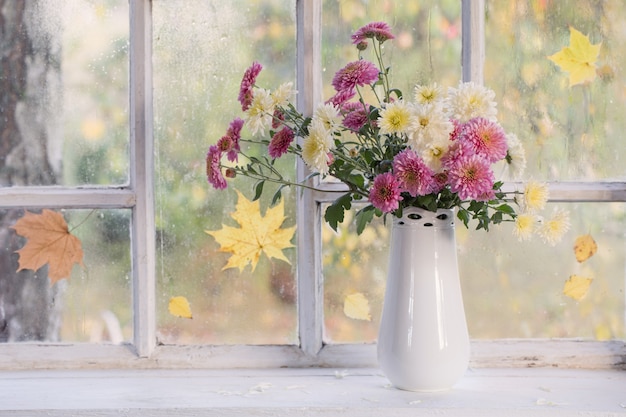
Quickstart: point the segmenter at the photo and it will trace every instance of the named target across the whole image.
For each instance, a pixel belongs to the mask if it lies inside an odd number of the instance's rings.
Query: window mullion
[[[462,60],[463,82],[473,81],[482,84],[483,82],[483,69],[485,58],[485,26],[484,22],[485,10],[485,5],[484,0],[462,0]]]
[[[151,54],[152,41],[151,24],[151,0],[130,0],[130,139],[131,147],[130,156],[131,160],[130,181],[131,188],[136,192],[136,204],[133,209],[131,238],[133,283],[134,341],[138,356],[145,357],[150,356],[156,344],[155,293],[155,267],[154,170],[153,118],[152,105],[152,77]]]
[[[323,291],[320,248],[321,218],[321,206],[311,191],[305,189],[297,194],[297,222],[298,232],[297,236],[298,260],[297,265],[298,287],[298,316],[300,345],[305,354],[313,356],[319,352],[322,346],[323,312]],[[298,92],[297,107],[305,114],[310,115],[321,98],[321,6],[319,0],[296,0],[297,42],[297,88]],[[297,178],[299,182],[304,180],[309,173],[302,160],[297,160]]]

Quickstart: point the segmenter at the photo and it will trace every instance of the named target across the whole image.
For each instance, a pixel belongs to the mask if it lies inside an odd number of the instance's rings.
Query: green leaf
[[[257,182],[254,188],[255,188],[255,193],[254,197],[252,201],[255,201],[259,199],[262,194],[265,181],[261,180],[262,181]]]
[[[353,184],[360,188],[364,188],[365,186],[365,181],[362,175],[358,174],[353,174],[349,176],[349,181]]]
[[[389,90],[389,95],[393,94],[392,93],[396,94],[396,95],[399,100],[402,99],[403,95],[402,91],[396,88],[394,88]]]
[[[460,208],[457,214],[457,217],[462,221],[466,228],[468,225],[470,219],[469,214],[467,210],[463,208]]]
[[[375,213],[375,209],[373,205],[369,205],[362,209],[357,212],[356,215],[357,235],[360,235],[368,224],[371,222]]]
[[[273,196],[271,202],[271,206],[274,206],[282,197],[282,189],[288,186],[286,184],[282,184],[277,190]]]
[[[332,204],[328,206],[325,212],[325,220],[334,231],[337,231],[338,224],[343,222],[345,210],[349,210],[351,208],[351,204],[352,198],[350,193],[349,193],[342,196],[335,200]]]
[[[253,174],[257,174],[256,170],[253,168],[251,164],[249,164],[246,166],[246,170]]]
[[[515,214],[515,210],[510,205],[506,204],[503,204],[495,208],[500,212],[511,215]]]
[[[302,184],[310,179],[320,175],[320,173],[318,172],[313,172],[309,174],[302,180]]]

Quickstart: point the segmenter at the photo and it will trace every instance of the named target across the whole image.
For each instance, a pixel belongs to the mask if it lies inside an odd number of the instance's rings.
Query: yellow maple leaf
[[[222,270],[237,267],[240,272],[250,263],[253,272],[259,260],[261,253],[265,253],[268,258],[275,258],[290,263],[283,253],[283,249],[295,246],[290,242],[295,232],[295,226],[288,228],[280,229],[285,219],[284,212],[284,200],[274,207],[267,209],[265,216],[261,216],[259,201],[250,201],[237,190],[238,200],[235,212],[231,213],[231,217],[242,227],[238,228],[223,225],[222,229],[215,231],[204,231],[213,237],[220,245],[220,251],[233,253]]]
[[[37,270],[47,263],[49,265],[48,274],[51,285],[62,279],[70,276],[74,263],[82,265],[83,255],[81,241],[70,233],[66,222],[60,213],[45,209],[39,214],[26,211],[23,217],[18,220],[13,227],[17,234],[26,238],[27,242],[22,249],[18,250],[19,258],[19,266],[18,271],[25,269]]]
[[[192,319],[192,313],[189,302],[186,297],[182,296],[176,296],[170,298],[168,308],[169,312],[173,315],[178,317]]]
[[[593,278],[584,277],[576,275],[572,275],[565,283],[563,291],[563,294],[574,299],[578,301],[585,297],[593,280]]]
[[[360,320],[371,321],[370,308],[369,302],[365,295],[361,293],[354,293],[345,297],[344,302],[344,314],[348,317],[354,319]]]
[[[593,81],[596,76],[596,62],[599,55],[601,44],[592,45],[588,37],[572,27],[570,27],[570,45],[563,48],[558,52],[548,57],[552,61],[560,67],[564,71],[569,72],[569,85],[570,87],[575,85]]]
[[[575,256],[578,262],[584,262],[592,256],[597,252],[597,244],[590,234],[582,235],[577,238],[574,245],[574,250]]]

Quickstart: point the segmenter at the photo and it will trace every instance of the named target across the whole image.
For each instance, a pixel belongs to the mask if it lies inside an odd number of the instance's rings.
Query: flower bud
[[[358,50],[362,51],[367,49],[368,45],[369,44],[365,41],[361,41],[363,42],[359,42],[356,46]]]
[[[234,178],[236,177],[236,173],[235,169],[231,168],[227,168],[225,171],[225,177],[230,178]]]

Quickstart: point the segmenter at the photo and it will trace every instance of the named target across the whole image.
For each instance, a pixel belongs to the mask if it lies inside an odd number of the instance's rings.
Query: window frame
[[[156,273],[153,112],[152,93],[152,0],[129,0],[130,42],[130,181],[126,187],[22,187],[0,188],[0,208],[77,208],[130,209],[132,213],[131,240],[132,260],[133,342],[125,345],[74,343],[12,343],[0,345],[0,369],[93,368],[208,367],[212,368],[329,366],[334,367],[376,367],[376,344],[341,344],[325,345],[323,339],[323,290],[321,249],[322,204],[333,201],[341,184],[321,184],[318,179],[311,179],[321,191],[305,190],[297,196],[297,233],[298,319],[299,345],[256,346],[248,345],[221,346],[203,345],[156,345]],[[576,340],[517,339],[511,340],[472,341],[471,367],[500,367],[543,366],[589,368],[626,368],[626,341],[605,342]],[[321,98],[321,0],[296,0],[298,107],[309,115]],[[484,22],[485,0],[462,0],[463,80],[482,82],[485,56]],[[584,202],[626,202],[626,182],[550,183],[551,201]],[[296,167],[298,180],[303,180],[309,174],[300,160]]]

